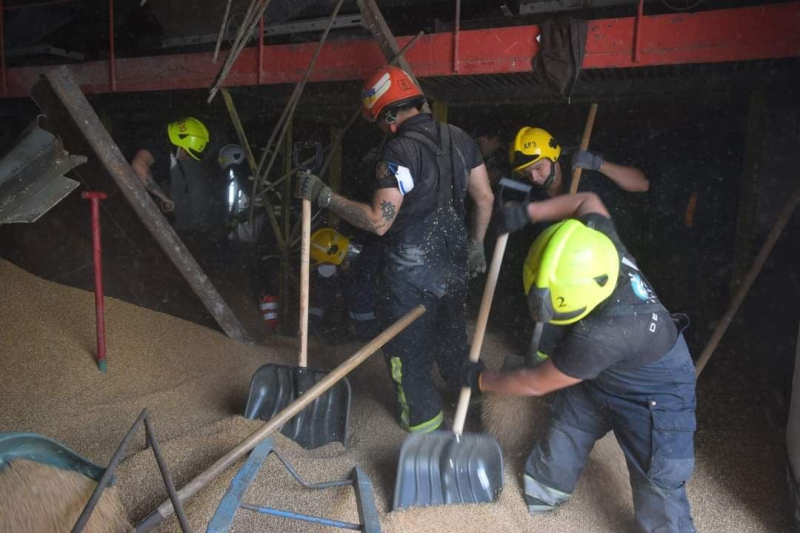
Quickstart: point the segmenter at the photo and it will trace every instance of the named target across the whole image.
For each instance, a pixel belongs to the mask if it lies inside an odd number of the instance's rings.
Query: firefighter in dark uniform
[[[435,361],[443,378],[454,391],[460,388],[460,371],[467,354],[465,303],[469,276],[486,270],[483,241],[491,214],[493,197],[479,149],[467,133],[456,127],[437,123],[430,115],[419,112],[425,98],[409,75],[399,68],[388,66],[378,70],[365,81],[363,99],[363,115],[393,137],[387,143],[378,161],[373,197],[370,204],[354,202],[334,193],[315,176],[301,176],[296,194],[331,210],[349,223],[382,236],[383,268],[389,299],[387,318],[394,321],[419,304],[423,304],[428,311],[386,345],[384,350],[396,391],[401,426],[411,432],[428,432],[439,428],[443,422],[442,401],[433,381],[432,368]],[[465,205],[468,194],[475,204],[468,232]]]
[[[612,429],[626,459],[633,495],[637,531],[662,533],[695,532],[685,488],[694,466],[695,398],[695,369],[680,327],[665,308],[621,241],[603,203],[594,193],[578,193],[540,202],[507,204],[500,216],[507,231],[516,231],[535,221],[571,219],[550,226],[533,242],[523,270],[523,279],[533,319],[546,324],[539,347],[539,365],[510,372],[486,371],[479,364],[467,365],[463,381],[479,390],[538,397],[557,390],[550,426],[527,458],[524,477],[525,500],[531,513],[546,512],[569,500],[594,443]]]
[[[184,171],[179,162],[188,157],[201,162],[210,139],[209,131],[201,121],[192,117],[188,117],[167,125],[167,139],[159,139],[146,142],[138,147],[131,161],[131,167],[148,192],[154,197],[164,213],[171,213],[175,207],[174,201],[165,193],[159,185],[169,181],[172,168],[178,167],[184,182],[187,178]]]

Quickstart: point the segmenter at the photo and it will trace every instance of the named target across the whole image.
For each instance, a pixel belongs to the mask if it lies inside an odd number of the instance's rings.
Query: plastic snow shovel
[[[273,364],[264,365],[258,369],[253,377],[244,418],[269,420],[327,375],[327,371],[307,368],[309,285],[311,208],[310,201],[303,199],[302,205],[301,275],[300,284],[300,338],[299,361],[297,367]],[[332,442],[346,443],[351,393],[349,382],[343,378],[327,392],[319,397],[281,429],[281,433],[297,443],[305,449],[313,449]],[[316,145],[317,160],[322,153]],[[296,149],[295,158],[299,155]]]
[[[438,431],[427,434],[412,434],[405,440],[401,449],[393,505],[394,510],[417,506],[432,506],[459,503],[486,503],[494,501],[499,495],[503,487],[503,461],[501,449],[496,439],[490,435],[463,433],[471,392],[469,386],[461,389],[453,426],[453,432]],[[495,289],[509,234],[503,234],[497,240],[483,295],[469,356],[470,362],[478,362]]]

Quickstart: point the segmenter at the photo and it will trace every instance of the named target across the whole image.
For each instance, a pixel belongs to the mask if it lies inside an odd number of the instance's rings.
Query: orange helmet
[[[392,66],[384,66],[377,70],[365,80],[363,88],[362,114],[368,121],[373,122],[379,118],[384,110],[403,104],[419,103],[424,100],[424,95],[410,76],[402,69]]]

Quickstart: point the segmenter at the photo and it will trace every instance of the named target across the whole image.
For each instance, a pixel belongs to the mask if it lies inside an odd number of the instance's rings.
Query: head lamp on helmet
[[[589,228],[579,221],[571,219],[552,225],[536,239],[530,249],[523,268],[523,281],[532,318],[536,322],[547,322],[558,325],[572,324],[582,319],[613,293],[617,283],[620,259],[616,247],[608,237],[599,231]]]
[[[210,140],[210,136],[207,128],[202,122],[195,118],[191,117],[190,117],[168,124],[168,136],[171,143],[176,146],[183,149],[194,159],[198,161],[202,159],[207,146]]]

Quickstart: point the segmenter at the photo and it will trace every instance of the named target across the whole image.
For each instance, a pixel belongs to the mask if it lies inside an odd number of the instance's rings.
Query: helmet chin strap
[[[551,171],[545,182],[540,185],[534,182],[534,186],[540,189],[546,189],[550,187],[554,181],[556,176],[556,163],[551,161]]]

